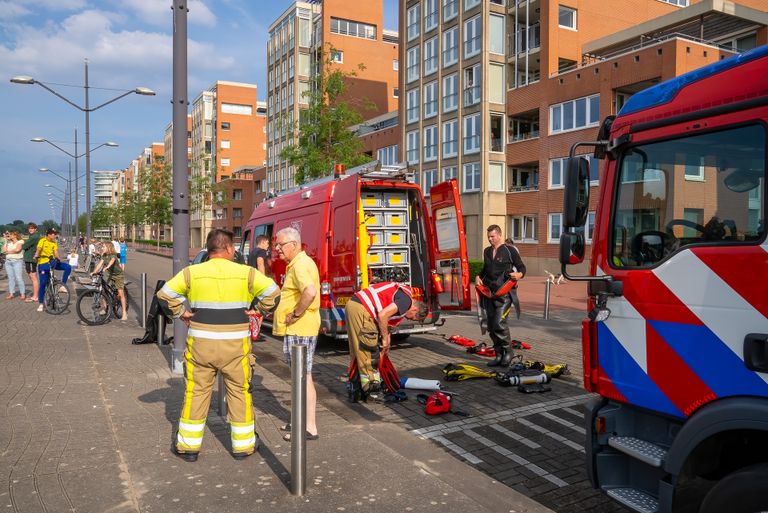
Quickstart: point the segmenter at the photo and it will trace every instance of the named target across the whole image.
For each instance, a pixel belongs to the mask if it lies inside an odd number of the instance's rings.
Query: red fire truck
[[[593,485],[636,512],[698,511],[734,513],[768,511],[768,243],[766,239],[766,145],[768,138],[768,45],[667,81],[634,95],[617,115],[604,120],[596,142],[576,143],[567,164],[564,221],[560,259],[565,277],[589,282],[589,314],[582,326],[585,389],[598,395],[588,406],[586,448],[588,473]],[[583,227],[589,208],[589,163],[579,155],[581,147],[594,147],[595,157],[604,159],[592,246],[589,276],[569,276],[566,265],[580,263],[584,257]]]
[[[241,253],[247,255],[255,238],[262,234],[272,240],[279,229],[292,226],[301,233],[302,249],[317,263],[321,284],[321,335],[346,338],[344,307],[354,293],[372,283],[390,281],[409,284],[413,288],[414,296],[425,301],[431,310],[423,323],[404,322],[398,329],[397,336],[435,330],[441,310],[466,310],[470,309],[469,274],[464,227],[457,185],[454,179],[431,187],[429,208],[419,185],[405,166],[382,166],[374,162],[344,172],[342,167],[335,176],[318,180],[286,194],[271,198],[256,206],[244,230]],[[282,284],[286,264],[278,259],[272,259],[271,270],[278,284]]]

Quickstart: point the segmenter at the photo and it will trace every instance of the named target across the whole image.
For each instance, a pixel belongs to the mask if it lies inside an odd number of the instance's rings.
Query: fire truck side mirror
[[[565,183],[564,199],[563,220],[564,228],[572,228],[584,226],[587,217],[589,201],[589,180],[590,174],[589,163],[586,159],[578,156],[568,158],[566,165],[564,185]]]
[[[560,239],[560,249],[559,260],[562,265],[573,265],[583,262],[585,254],[585,247],[583,235],[581,232],[562,232]]]

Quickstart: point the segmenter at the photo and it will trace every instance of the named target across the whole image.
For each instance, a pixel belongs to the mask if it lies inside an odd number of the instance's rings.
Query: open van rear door
[[[437,184],[430,189],[432,232],[436,235],[431,244],[437,273],[442,277],[444,291],[438,295],[438,304],[442,310],[470,310],[471,306],[469,290],[469,268],[468,264],[465,229],[456,179]]]

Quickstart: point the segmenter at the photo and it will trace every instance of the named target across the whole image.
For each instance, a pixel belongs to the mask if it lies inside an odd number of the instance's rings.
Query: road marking
[[[529,439],[509,430],[498,424],[493,424],[488,427],[496,430],[513,439],[533,449],[538,449],[542,447],[539,444]]]
[[[541,415],[557,423],[575,431],[581,434],[586,434],[586,430],[584,428],[566,420],[560,418],[547,412],[542,412]]]
[[[538,476],[551,482],[561,488],[569,485],[568,483],[533,463],[490,440],[471,430],[465,430],[464,433],[468,436],[476,440],[484,445],[514,462],[526,468]]]
[[[463,449],[456,444],[441,436],[436,436],[432,438],[443,445],[447,448],[468,461],[473,464],[478,464],[483,463],[483,460],[475,456],[471,453]]]
[[[517,422],[524,426],[525,426],[538,433],[540,433],[561,443],[573,449],[582,453],[586,453],[583,446],[545,428],[523,418],[518,418]]]

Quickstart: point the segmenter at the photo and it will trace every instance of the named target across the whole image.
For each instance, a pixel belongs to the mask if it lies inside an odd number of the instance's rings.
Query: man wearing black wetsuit
[[[485,285],[494,297],[487,297],[480,295],[481,307],[485,309],[488,322],[488,329],[496,354],[495,359],[487,364],[491,366],[509,366],[513,355],[510,345],[510,335],[507,323],[507,316],[513,303],[513,295],[517,292],[513,289],[496,297],[497,291],[509,280],[521,280],[525,274],[525,267],[519,254],[515,247],[504,244],[501,229],[498,225],[490,225],[487,230],[487,237],[490,244],[483,252],[484,265],[480,274],[476,277],[475,285]]]

